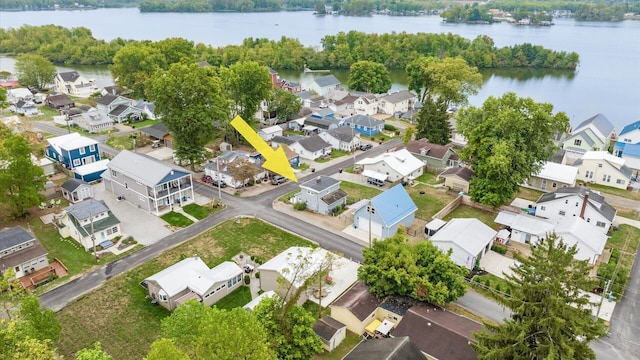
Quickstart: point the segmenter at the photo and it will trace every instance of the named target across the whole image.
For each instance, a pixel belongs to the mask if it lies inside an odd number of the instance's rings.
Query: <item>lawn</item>
[[[469,206],[465,205],[460,205],[450,213],[442,219],[447,221],[453,218],[476,218],[491,228],[495,228],[496,224],[495,224],[494,220],[497,215],[498,214],[489,212]]]
[[[418,209],[415,216],[418,219],[429,220],[448,203],[455,199],[456,195],[454,192],[449,192],[443,189],[437,189],[425,184],[417,184],[419,185],[405,187]],[[422,194],[419,192],[425,192]]]
[[[347,204],[352,204],[357,202],[363,199],[370,199],[383,192],[379,189],[346,181],[342,181],[340,185],[341,189],[345,191],[348,195],[347,200]]]
[[[436,180],[436,174],[425,172],[415,180],[418,182],[433,185],[444,182],[442,181],[444,180]]]
[[[321,163],[327,162],[334,159],[351,154],[350,152],[339,150],[333,149],[330,156],[325,158],[322,157],[315,160],[316,162]]]
[[[620,189],[602,185],[590,183],[586,185],[588,188],[599,191],[605,194],[615,195],[634,200],[640,200],[640,192],[635,192],[629,191],[625,189]]]
[[[636,252],[640,241],[640,229],[624,224],[623,225],[619,225],[617,230],[613,231],[612,235],[608,240],[604,248],[611,248],[618,249],[621,253],[620,265],[624,268],[630,271],[634,261]],[[626,240],[629,239],[626,249],[624,249]]]
[[[313,316],[317,321],[319,318],[319,305],[314,302],[307,300],[302,306],[303,308],[313,315]],[[320,318],[326,316],[330,315],[330,309],[327,307],[322,307],[321,314]]]
[[[183,209],[186,213],[194,217],[199,220],[203,219],[212,214],[216,212],[222,208],[215,208],[212,206],[202,206],[194,203],[183,206]]]
[[[290,192],[278,198],[278,201],[283,202],[287,204],[290,204],[290,199],[295,195],[301,191],[298,189],[295,190]],[[344,182],[341,183],[344,184]],[[343,187],[342,187],[343,189],[345,188]]]
[[[477,292],[482,294],[486,297],[491,298],[496,298],[501,296],[510,295],[508,288],[508,283],[507,281],[492,274],[485,274],[487,275],[476,276],[474,277],[472,283],[468,285]]]
[[[170,212],[161,216],[161,218],[169,224],[173,226],[180,227],[185,227],[190,225],[194,222],[181,214],[173,211]]]
[[[115,359],[141,359],[148,351],[150,345],[159,335],[160,321],[170,313],[160,306],[152,306],[146,296],[146,290],[139,285],[142,280],[188,256],[199,255],[208,266],[212,267],[230,259],[241,251],[253,255],[268,259],[291,246],[313,246],[310,242],[256,219],[240,219],[226,222],[167,252],[150,261],[108,281],[99,290],[85,295],[60,311],[56,315],[62,326],[61,338],[56,344],[61,354],[68,358],[73,358],[73,354],[82,348],[91,346],[93,342],[100,341],[104,349]]]
[[[121,150],[133,150],[133,144],[132,133],[121,136],[115,136],[114,134],[110,134],[108,139],[106,140],[106,144],[116,149]],[[134,134],[136,134],[136,148],[142,147],[151,144],[152,140],[147,136],[142,133],[138,132]]]
[[[252,300],[250,287],[246,286],[241,286],[230,294],[226,296],[217,302],[214,306],[220,308],[220,309],[231,310],[231,309],[244,306]]]
[[[30,121],[43,121],[50,120],[55,116],[59,116],[60,114],[61,113],[57,110],[43,105],[37,107],[38,109],[42,114],[42,115],[35,116],[26,118]],[[22,116],[19,117],[23,118]]]
[[[323,353],[315,355],[313,360],[340,360],[344,358],[352,349],[362,341],[362,337],[352,332],[347,330],[345,338],[339,346],[335,348],[332,352],[328,352],[324,351]]]
[[[154,125],[155,124],[159,121],[156,120],[148,119],[143,121],[130,123],[125,124],[128,125],[136,129],[138,129]]]
[[[513,197],[516,198],[516,197],[536,202],[544,192],[536,190],[523,187],[520,187],[518,193]]]

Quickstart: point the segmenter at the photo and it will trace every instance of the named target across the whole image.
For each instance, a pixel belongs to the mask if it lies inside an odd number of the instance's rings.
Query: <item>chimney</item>
[[[584,196],[583,201],[582,207],[580,213],[580,218],[584,219],[584,215],[586,207],[588,203],[589,196],[589,192],[585,192]]]
[[[316,179],[316,183],[320,183],[321,181],[321,176],[318,176]]]

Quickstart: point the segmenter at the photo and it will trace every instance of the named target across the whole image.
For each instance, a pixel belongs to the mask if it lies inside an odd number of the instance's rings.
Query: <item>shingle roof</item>
[[[349,95],[339,100],[334,103],[336,105],[351,104],[355,102],[358,98],[357,96]]]
[[[343,360],[424,360],[425,358],[418,347],[406,336],[396,337],[376,339],[360,342],[354,349],[343,358]]]
[[[19,226],[14,226],[16,227],[6,228],[0,230],[0,251],[2,251],[12,247],[30,240],[35,238],[28,231],[23,228]]]
[[[75,104],[73,100],[68,96],[65,94],[58,94],[56,95],[49,95],[47,98],[47,102],[57,107],[58,106],[65,106],[69,105],[73,106]]]
[[[347,326],[338,321],[330,316],[326,316],[321,318],[313,325],[313,329],[318,336],[322,339],[326,341],[330,341],[337,332],[339,330]]]
[[[355,136],[355,131],[350,127],[345,126],[342,126],[335,128],[328,131],[329,134],[335,138],[341,141],[346,142],[351,142]]]
[[[290,137],[286,136],[281,136],[277,135],[272,138],[271,141],[273,143],[283,144],[290,145],[298,141],[303,138]]]
[[[318,86],[323,87],[332,86],[340,84],[340,81],[333,75],[329,75],[325,76],[314,79],[314,81]]]
[[[122,173],[133,180],[139,181],[145,185],[149,186],[153,186],[188,175],[189,173],[178,167],[151,157],[144,154],[136,153],[127,150],[123,150],[111,160],[108,166],[111,169]]]
[[[70,117],[75,119],[82,118],[87,124],[94,125],[98,125],[105,124],[114,123],[114,120],[108,117],[108,116],[104,111],[100,110],[92,110],[94,111],[84,112]]]
[[[320,192],[341,182],[329,176],[320,175],[315,178],[300,184],[300,188],[308,188],[318,192]]]
[[[325,204],[330,205],[335,203],[339,200],[344,198],[348,196],[348,195],[345,191],[341,189],[338,189],[322,197],[321,199]]]
[[[47,139],[48,143],[57,151],[55,152],[61,153],[61,149],[68,150],[66,151],[74,150],[79,148],[99,144],[96,140],[86,137],[74,132],[74,133],[67,134],[52,138]]]
[[[64,211],[72,215],[77,219],[82,221],[88,219],[92,216],[95,216],[109,211],[109,209],[106,205],[104,201],[100,200],[92,199],[86,199],[86,200],[70,206],[64,209]]]
[[[315,127],[323,129],[328,130],[331,125],[333,125],[333,122],[326,118],[319,119],[310,116],[306,118],[304,122],[304,126],[315,126]]]
[[[128,108],[129,110],[129,105],[121,104],[120,104],[114,108],[109,114],[111,115],[118,116],[125,112]]]
[[[0,268],[3,269],[20,265],[30,260],[36,259],[49,253],[46,250],[36,238],[35,244],[34,245],[13,253],[10,255],[0,258]]]
[[[338,306],[346,308],[357,318],[362,321],[372,314],[376,309],[380,303],[380,302],[374,295],[370,293],[366,285],[362,280],[357,282],[330,306]]]
[[[96,99],[96,103],[98,104],[105,105],[109,105],[119,97],[118,95],[108,94]]]
[[[367,128],[374,128],[384,124],[384,121],[369,116],[358,114],[344,119],[344,121],[350,124],[354,124],[359,126],[363,126]]]
[[[453,218],[431,237],[431,242],[450,242],[455,244],[470,254],[479,254],[483,247],[487,245],[493,238],[497,232],[476,218]]]
[[[406,146],[406,149],[410,152],[414,154],[418,154],[429,157],[442,160],[447,153],[451,150],[453,146],[451,144],[443,145],[436,144],[428,142],[427,138],[421,138],[423,139],[409,141]],[[426,153],[422,154],[423,148]]]
[[[84,181],[79,179],[71,178],[70,178],[61,185],[62,188],[70,192],[72,192],[82,185],[89,185]]]
[[[603,136],[607,137],[611,134],[614,129],[614,125],[601,113],[598,113],[579,124],[576,128],[576,131],[579,131],[590,124],[592,124]]]
[[[155,124],[148,127],[142,128],[141,131],[157,139],[161,139],[166,135],[169,133],[166,127],[162,122],[159,122]]]
[[[445,170],[437,176],[440,176],[438,177],[445,176],[443,177],[455,175],[463,179],[468,182],[470,181],[473,176],[473,171],[465,167],[452,167]]]
[[[66,72],[63,72],[59,73],[59,74],[63,81],[68,82],[75,82],[80,76],[78,72],[76,71],[70,71]]]
[[[391,103],[396,103],[414,98],[416,98],[414,94],[407,90],[403,90],[382,96],[380,100]]]
[[[576,187],[564,187],[560,188],[554,192],[544,194],[538,199],[537,204],[551,201],[568,196],[575,195],[584,200],[584,194],[589,193],[589,205],[600,213],[611,222],[615,216],[616,210],[606,202],[603,196],[583,186],[578,186]]]
[[[312,92],[308,91],[303,91],[296,94],[299,98],[303,100],[308,99],[315,95]]]
[[[371,203],[387,227],[390,227],[397,223],[411,214],[417,212],[417,207],[402,185],[403,184],[398,184],[393,187],[379,194],[371,199]]]
[[[300,140],[297,142],[306,150],[311,152],[315,152],[332,146],[329,144],[318,135],[314,135]]]

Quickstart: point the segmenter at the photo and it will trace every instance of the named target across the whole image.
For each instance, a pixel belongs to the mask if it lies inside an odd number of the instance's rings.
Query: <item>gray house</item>
[[[330,91],[339,89],[341,84],[339,80],[333,75],[326,75],[328,76],[317,77],[311,84],[309,90],[316,93],[316,94],[324,96]]]
[[[19,226],[1,229],[0,231],[0,277],[8,268],[13,268],[16,274],[14,278],[20,278],[47,266],[48,265],[47,252],[37,239],[29,232]]]
[[[442,145],[430,143],[426,138],[421,138],[423,139],[409,141],[406,146],[407,150],[418,159],[422,160],[430,171],[439,172],[446,168],[451,167],[458,166],[460,160],[453,150],[453,144]]]
[[[86,130],[90,133],[97,133],[101,131],[112,129],[114,125],[114,120],[109,117],[105,112],[101,110],[96,109],[86,112],[82,112],[78,114],[69,117],[72,122],[79,127]]]
[[[61,187],[63,197],[73,204],[84,200],[85,199],[94,197],[93,187],[86,182],[80,179],[71,178],[63,183]]]
[[[308,181],[300,185],[301,192],[295,195],[294,202],[298,203],[302,202],[307,204],[307,209],[311,211],[327,215],[331,213],[337,206],[346,206],[347,197],[347,193],[340,189],[340,181],[327,176],[319,176],[316,178]]]
[[[173,206],[193,202],[194,194],[191,174],[178,167],[145,155],[125,150],[120,152],[115,158],[110,161],[108,168],[102,175],[106,189],[122,200],[127,200],[142,209],[156,215],[170,211]]]

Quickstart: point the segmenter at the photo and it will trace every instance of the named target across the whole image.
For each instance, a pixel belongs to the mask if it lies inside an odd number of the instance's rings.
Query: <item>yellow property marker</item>
[[[237,116],[229,123],[266,159],[262,166],[266,169],[285,177],[296,182],[298,181],[290,164],[281,146],[274,150],[239,116]]]

